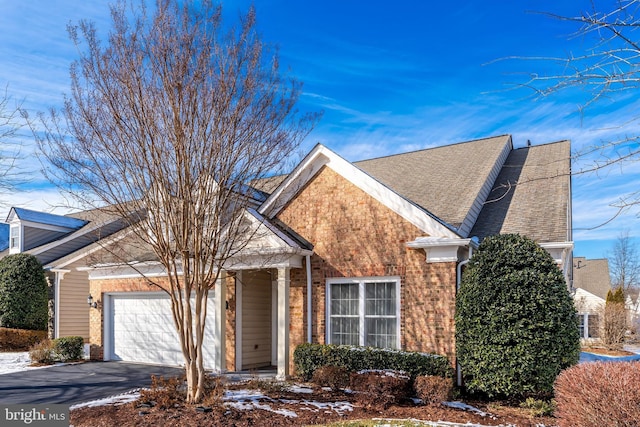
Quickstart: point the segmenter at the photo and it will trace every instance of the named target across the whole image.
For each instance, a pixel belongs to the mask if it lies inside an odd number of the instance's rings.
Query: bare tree
[[[10,103],[12,100],[8,93],[6,86],[4,92],[0,96],[0,193],[5,194],[14,190],[18,184],[22,182],[16,163],[20,156],[22,145],[16,138],[18,132],[24,125],[19,114],[20,108],[20,103],[13,106]]]
[[[585,44],[584,53],[580,54],[571,53],[563,57],[513,57],[509,58],[541,61],[558,65],[559,72],[546,75],[531,72],[529,80],[523,83],[517,83],[516,87],[523,87],[533,90],[536,96],[543,97],[559,92],[576,88],[583,90],[586,94],[586,100],[579,109],[583,110],[594,103],[619,99],[640,89],[640,6],[640,0],[617,0],[607,4],[610,8],[606,10],[598,10],[599,4],[594,1],[584,2],[590,6],[576,16],[565,16],[549,13],[542,14],[577,26],[572,38],[582,38]],[[626,162],[634,162],[640,160],[640,135],[627,134],[586,148],[576,153],[575,158],[581,160],[582,167],[573,170],[573,174],[595,172],[614,165],[624,166]],[[617,216],[623,211],[640,203],[640,190],[622,196],[612,206],[618,208]],[[621,128],[628,123],[619,123]]]
[[[210,1],[159,0],[151,13],[145,6],[121,2],[111,8],[112,28],[105,45],[98,38],[93,24],[83,21],[68,30],[81,55],[71,68],[71,90],[61,113],[52,110],[48,116],[40,115],[46,132],[36,135],[44,157],[49,161],[48,176],[86,207],[108,210],[129,221],[132,212],[145,213],[130,222],[130,232],[151,249],[167,273],[165,280],[146,279],[168,293],[185,363],[188,402],[199,402],[203,396],[205,374],[202,349],[207,313],[207,298],[230,258],[246,247],[253,229],[247,225],[247,211],[255,202],[251,188],[247,184],[273,174],[294,151],[318,118],[317,114],[300,115],[295,108],[302,84],[280,71],[277,54],[262,42],[256,31],[254,8],[241,18],[239,26],[226,30],[221,18],[221,8]]]
[[[621,288],[626,296],[631,291],[637,290],[640,285],[640,255],[635,244],[630,239],[629,230],[622,232],[617,239],[614,244],[612,255],[609,258],[610,271],[613,288]]]

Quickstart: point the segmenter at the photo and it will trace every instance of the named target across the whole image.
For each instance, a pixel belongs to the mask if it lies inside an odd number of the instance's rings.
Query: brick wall
[[[403,349],[444,354],[453,359],[455,355],[454,326],[456,271],[455,263],[426,264],[424,251],[406,248],[406,243],[425,234],[329,168],[324,167],[279,214],[278,218],[315,246],[311,264],[313,288],[312,332],[314,342],[324,343],[326,330],[325,317],[325,295],[327,278],[338,277],[401,276],[401,345]],[[306,272],[304,268],[291,271],[291,316],[290,341],[292,349],[306,341],[307,318],[306,313]]]

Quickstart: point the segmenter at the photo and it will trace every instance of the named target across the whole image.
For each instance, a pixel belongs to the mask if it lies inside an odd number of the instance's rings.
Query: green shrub
[[[434,375],[444,377],[453,377],[454,372],[447,358],[443,356],[422,353],[366,347],[339,345],[326,345],[305,343],[297,347],[294,352],[294,361],[297,374],[307,381],[311,378],[315,370],[323,366],[329,365],[346,368],[349,372],[371,369],[392,369],[406,372],[413,379],[419,375]]]
[[[553,384],[560,371],[578,362],[580,347],[576,312],[561,271],[547,252],[530,239],[512,234],[488,237],[483,241],[471,260],[463,276],[456,302],[456,336],[457,354],[467,390],[473,393],[481,393],[490,396],[520,397],[550,394],[553,389]]]
[[[530,410],[531,415],[534,417],[553,416],[556,407],[554,399],[548,400],[541,400],[530,397],[520,404],[520,407]]]
[[[83,358],[84,352],[84,341],[83,337],[77,336],[71,336],[67,337],[63,337],[53,340],[53,349],[58,360],[63,361],[78,360]]]
[[[0,327],[34,330],[46,330],[48,317],[48,293],[46,280],[42,266],[34,256],[27,254],[14,254],[0,259]]]

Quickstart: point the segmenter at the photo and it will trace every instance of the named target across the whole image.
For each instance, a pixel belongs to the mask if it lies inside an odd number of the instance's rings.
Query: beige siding
[[[267,366],[271,366],[271,347],[272,331],[271,308],[271,275],[267,272],[262,271],[258,272],[244,272],[242,278],[242,369],[249,369]]]
[[[61,282],[59,292],[59,325],[58,336],[80,336],[84,337],[87,343],[89,340],[89,307],[87,303],[87,298],[89,294],[89,282],[87,272],[80,272],[71,267],[71,271],[65,274]],[[93,295],[95,301],[102,298],[98,295]]]

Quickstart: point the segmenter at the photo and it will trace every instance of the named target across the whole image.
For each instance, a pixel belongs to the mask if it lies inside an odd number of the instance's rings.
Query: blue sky
[[[525,146],[527,139],[536,145],[570,138],[574,151],[627,134],[639,134],[638,105],[633,96],[622,96],[597,104],[580,115],[578,107],[588,99],[578,90],[537,99],[524,89],[514,89],[514,83],[523,83],[530,72],[545,74],[559,71],[550,61],[503,59],[509,57],[561,57],[582,52],[593,44],[587,39],[570,37],[577,28],[534,11],[574,16],[592,4],[587,0],[551,0],[505,2],[494,0],[459,2],[396,1],[333,1],[255,0],[259,28],[264,40],[278,46],[282,64],[291,68],[291,73],[305,83],[299,106],[302,110],[324,110],[324,118],[304,142],[303,152],[319,141],[351,161],[507,133],[513,135],[515,147]],[[109,26],[109,10],[105,1],[0,0],[0,86],[8,85],[8,93],[33,112],[60,106],[69,86],[68,69],[77,53],[66,34],[66,24],[84,18],[93,20],[104,34]],[[617,210],[609,205],[639,186],[640,163],[630,163],[594,174],[576,175],[573,179],[573,211],[575,255],[597,258],[606,256],[620,232],[626,229],[636,240],[640,234],[639,209],[626,212],[605,226],[588,230],[612,218]],[[28,130],[23,130],[20,135],[25,144],[20,168],[33,179],[24,191],[11,196],[9,203],[50,210],[62,201],[40,174]],[[252,3],[247,0],[224,1],[225,18],[233,20]],[[597,2],[605,9],[614,1]]]

